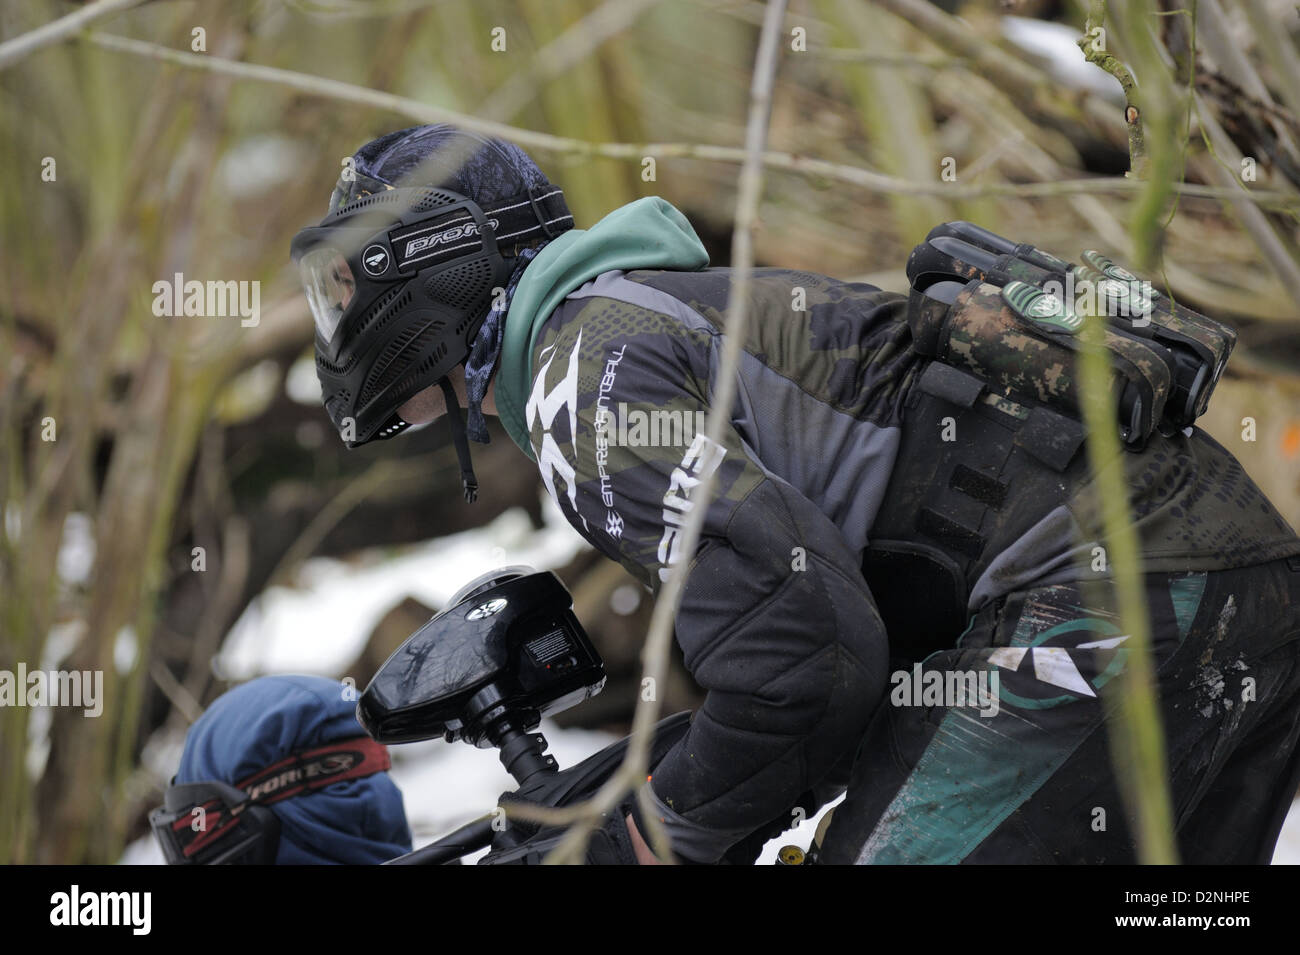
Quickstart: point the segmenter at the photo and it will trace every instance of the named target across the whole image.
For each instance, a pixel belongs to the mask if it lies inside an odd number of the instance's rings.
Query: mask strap
[[[444,377],[439,382],[444,395],[454,442],[459,462],[465,499],[467,503],[472,503],[477,499],[478,483],[472,467],[464,420],[461,416],[458,399],[448,378]]]

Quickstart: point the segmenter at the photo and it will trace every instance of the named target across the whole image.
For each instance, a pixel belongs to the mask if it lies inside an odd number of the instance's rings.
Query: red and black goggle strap
[[[373,775],[392,768],[387,747],[364,736],[334,742],[290,755],[232,786],[216,780],[169,786],[163,807],[150,813],[150,821],[169,864],[218,863],[239,854],[257,842],[278,836],[278,824],[273,813],[256,811],[280,801],[341,782]]]

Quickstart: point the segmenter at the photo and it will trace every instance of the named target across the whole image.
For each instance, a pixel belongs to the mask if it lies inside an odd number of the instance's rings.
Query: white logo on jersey
[[[532,391],[525,408],[527,425],[530,433],[540,415],[543,433],[540,447],[534,446],[538,465],[547,491],[558,504],[559,500],[554,481],[557,474],[563,479],[567,487],[567,496],[573,512],[577,516],[575,469],[569,464],[551,433],[551,429],[558,414],[567,407],[570,441],[575,441],[577,432],[577,384],[581,333],[580,329],[569,357],[566,374],[549,393],[545,393],[545,381],[555,356],[554,345],[550,346],[541,353],[551,352],[535,378]]]
[[[600,484],[601,499],[607,510],[605,530],[614,539],[621,538],[624,528],[624,520],[614,506],[615,502],[611,475],[608,470],[610,423],[611,414],[608,409],[609,395],[617,378],[617,368],[623,359],[627,347],[626,343],[617,351],[611,351],[599,386],[594,425],[595,435],[595,461]]]
[[[680,558],[681,529],[694,504],[688,494],[701,480],[719,466],[726,454],[725,448],[709,440],[703,432],[697,432],[681,463],[671,474],[669,487],[664,497],[662,518],[666,526],[657,551],[658,561],[663,565],[658,572],[662,582],[667,580],[670,566]]]

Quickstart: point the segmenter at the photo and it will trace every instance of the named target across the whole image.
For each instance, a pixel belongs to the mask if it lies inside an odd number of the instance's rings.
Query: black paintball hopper
[[[536,738],[524,734],[537,727],[542,716],[561,711],[599,692],[606,678],[603,663],[573,612],[571,595],[552,572],[533,572],[528,567],[513,567],[491,572],[462,589],[449,606],[408,638],[380,668],[362,695],[357,708],[358,721],[373,738],[382,743],[401,743],[442,737],[450,742],[460,738],[482,748],[497,746],[508,770],[529,773],[554,761],[547,755],[536,766],[528,757]]]

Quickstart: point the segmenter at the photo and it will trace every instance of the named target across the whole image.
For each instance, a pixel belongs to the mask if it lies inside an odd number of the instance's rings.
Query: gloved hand
[[[648,844],[647,829],[635,794],[631,794],[607,814],[603,825],[593,832],[586,858],[587,864],[603,864],[634,865],[641,864],[627,822],[629,815],[642,837]],[[723,865],[753,865],[767,842],[789,830],[794,822],[793,812],[786,812],[733,845],[716,864]],[[819,807],[825,800],[818,800],[813,792],[808,792],[801,797],[799,804]],[[680,864],[690,864],[690,859],[680,857],[673,859]]]
[[[586,865],[638,865],[639,863],[626,818],[632,813],[636,794],[631,794],[606,814],[602,825],[592,833],[586,856]]]

